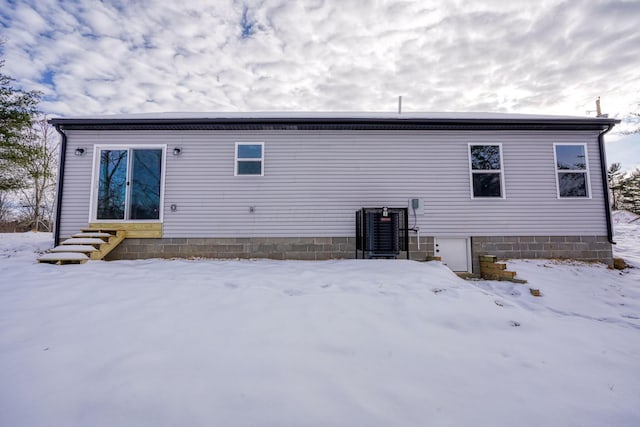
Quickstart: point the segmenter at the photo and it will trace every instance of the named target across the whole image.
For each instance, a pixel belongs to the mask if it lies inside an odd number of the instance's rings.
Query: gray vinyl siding
[[[92,168],[93,148],[92,144],[88,144],[83,138],[81,139],[68,138],[66,153],[60,216],[60,237],[67,238],[73,234],[78,233],[80,229],[88,225],[90,197],[90,193],[92,178]],[[84,155],[80,157],[73,155],[77,147],[82,147],[86,150]],[[67,132],[68,137],[71,132]]]
[[[424,214],[417,217],[417,224],[424,236],[575,235],[607,235],[596,132],[575,132],[381,131],[274,131],[252,132],[188,131],[69,131],[62,211],[61,236],[66,237],[88,224],[90,191],[94,145],[117,144],[167,144],[163,231],[165,237],[345,237],[354,235],[354,211],[361,207],[406,207],[409,198],[421,198],[424,203]],[[470,193],[468,143],[501,143],[506,199],[472,199]],[[553,143],[587,143],[591,199],[557,199]],[[264,142],[264,176],[234,176],[234,142]],[[88,151],[81,157],[72,155],[77,146]],[[171,154],[174,147],[182,147],[179,157]],[[169,209],[171,204],[177,205],[177,212]]]

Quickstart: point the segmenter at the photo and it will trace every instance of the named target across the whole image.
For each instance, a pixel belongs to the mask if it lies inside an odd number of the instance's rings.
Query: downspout
[[[61,135],[61,138],[58,179],[56,201],[55,221],[54,232],[54,246],[58,246],[60,242],[60,223],[62,204],[63,185],[65,165],[67,141],[67,135],[62,131],[61,127],[58,123],[55,127],[56,131]]]
[[[609,199],[608,172],[608,168],[606,162],[606,155],[604,143],[604,135],[612,129],[614,125],[608,124],[606,129],[600,132],[598,138],[600,159],[601,167],[602,183],[604,190],[604,204],[606,220],[608,242],[615,245],[616,243],[613,239],[613,232],[611,212],[611,208]]]

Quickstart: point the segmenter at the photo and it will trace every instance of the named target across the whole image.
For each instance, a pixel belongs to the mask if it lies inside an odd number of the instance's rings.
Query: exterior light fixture
[[[83,156],[85,153],[85,149],[83,148],[76,148],[75,153],[76,156]]]
[[[173,155],[177,156],[181,154],[181,148],[177,147],[173,149]]]

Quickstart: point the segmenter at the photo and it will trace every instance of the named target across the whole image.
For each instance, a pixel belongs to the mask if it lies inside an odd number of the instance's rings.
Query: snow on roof
[[[157,113],[120,114],[97,116],[83,116],[60,118],[53,118],[52,123],[61,123],[75,121],[97,122],[108,121],[137,121],[178,120],[235,120],[239,121],[246,120],[379,120],[414,120],[437,121],[549,121],[596,122],[608,123],[618,121],[613,119],[576,116],[526,114],[473,112],[409,112],[405,113],[389,112],[163,112]]]

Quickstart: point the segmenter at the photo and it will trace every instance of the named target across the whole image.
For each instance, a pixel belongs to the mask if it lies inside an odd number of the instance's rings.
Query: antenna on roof
[[[402,112],[402,96],[398,96],[398,114],[401,114]]]

